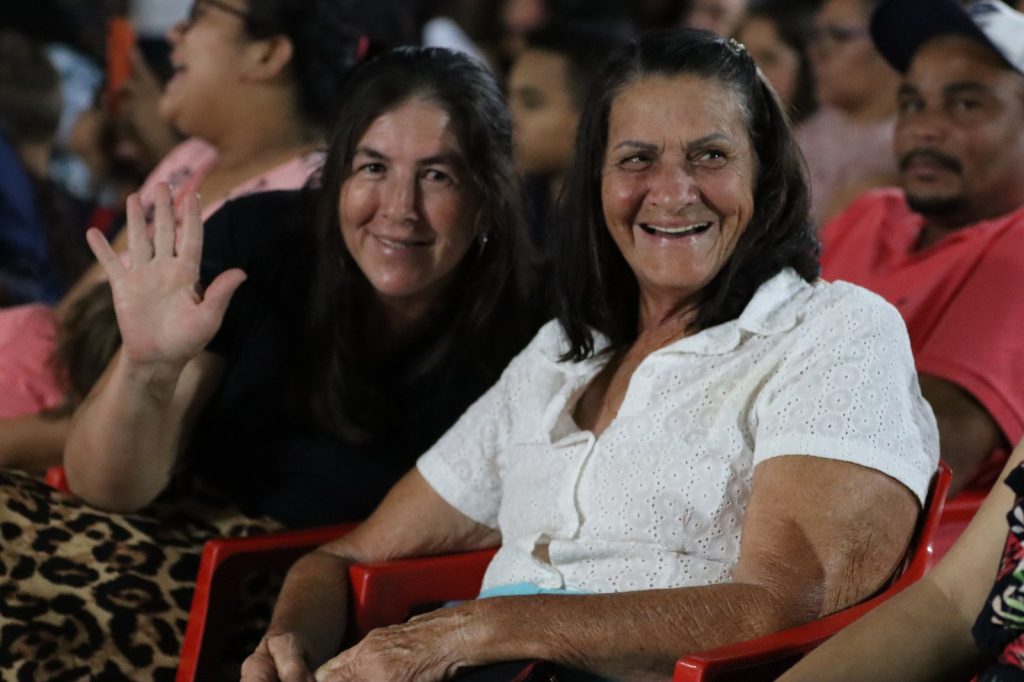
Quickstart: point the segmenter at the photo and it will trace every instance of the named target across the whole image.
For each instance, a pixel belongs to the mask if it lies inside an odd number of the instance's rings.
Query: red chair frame
[[[343,535],[352,525],[237,539],[210,540],[204,549],[176,682],[191,682],[214,679],[221,650],[220,634],[234,606],[235,589],[242,574],[265,569],[283,569],[307,550]],[[730,671],[739,671],[736,679],[769,679],[765,672],[774,665],[779,673],[840,629],[923,576],[931,564],[933,544],[951,478],[950,469],[941,463],[931,488],[928,504],[917,529],[902,571],[884,591],[868,601],[822,619],[790,630],[679,659],[675,672],[675,682],[712,679]],[[353,634],[357,639],[376,627],[403,621],[419,604],[475,598],[494,549],[474,552],[354,566],[349,569]],[[751,677],[751,668],[760,668],[760,677]]]
[[[841,629],[908,587],[922,577],[933,565],[934,544],[942,521],[948,491],[952,478],[951,469],[941,461],[938,470],[933,480],[926,504],[913,537],[904,566],[882,592],[861,603],[812,622],[765,636],[690,655],[677,661],[673,682],[705,682],[709,680],[742,680],[746,681],[773,680],[798,661],[800,657],[818,646]]]

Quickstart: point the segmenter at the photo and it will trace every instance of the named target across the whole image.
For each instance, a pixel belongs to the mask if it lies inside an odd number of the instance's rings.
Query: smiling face
[[[476,203],[461,150],[448,113],[429,99],[413,98],[376,118],[357,143],[350,173],[341,186],[338,209],[343,243],[375,290],[380,301],[391,307],[418,311],[430,306],[440,295],[476,238],[475,220]]]
[[[716,81],[687,75],[671,77],[648,76],[624,88],[611,103],[607,148],[602,173],[602,207],[608,230],[638,280],[642,299],[660,306],[687,304],[714,278],[729,258],[754,211],[753,195],[757,164],[740,101],[735,93]]]
[[[956,227],[1006,213],[1024,204],[1024,78],[1002,63],[996,54],[976,41],[963,37],[950,35],[935,38],[923,45],[914,56],[899,95],[899,112],[894,138],[894,145],[901,172],[901,181],[911,206],[937,223]]]
[[[175,73],[165,86],[159,104],[159,114],[187,135],[201,135],[221,121],[220,111],[225,100],[230,101],[232,87],[242,79],[245,65],[245,50],[252,42],[246,32],[243,17],[201,0],[196,0],[189,19],[180,23],[168,32],[167,38],[172,50],[170,58]],[[224,0],[222,4],[235,8],[244,15],[247,10],[246,0]]]
[[[866,0],[826,0],[816,15],[810,49],[811,63],[814,73],[817,98],[821,102],[849,112],[857,112],[873,100],[881,88],[885,90],[894,82],[895,74],[875,49],[871,41],[868,30],[870,7]]]

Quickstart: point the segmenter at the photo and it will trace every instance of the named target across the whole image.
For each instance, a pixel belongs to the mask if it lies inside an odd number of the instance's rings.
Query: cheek
[[[615,223],[625,222],[631,224],[643,201],[645,193],[639,180],[614,173],[605,176],[602,181],[602,206],[606,221],[611,228]]]
[[[473,211],[469,202],[456,193],[442,193],[424,198],[424,207],[427,219],[432,228],[447,245],[447,250],[459,260],[476,237]]]
[[[365,224],[371,221],[375,213],[376,207],[375,195],[369,188],[356,184],[350,180],[343,183],[339,196],[338,215],[343,239],[348,247],[352,251],[352,242]]]

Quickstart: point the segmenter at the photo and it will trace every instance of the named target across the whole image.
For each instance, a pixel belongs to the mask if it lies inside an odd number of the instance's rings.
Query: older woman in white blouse
[[[337,680],[432,680],[496,661],[539,658],[608,677],[667,677],[677,656],[799,624],[863,599],[883,585],[903,555],[938,458],[935,419],[920,396],[905,330],[897,312],[866,290],[817,280],[816,243],[807,218],[807,190],[789,128],[777,100],[742,47],[699,31],[650,35],[613,56],[585,109],[559,231],[559,314],[509,366],[499,381],[418,463],[359,530],[302,558],[289,573],[268,632],[242,669],[246,681]],[[347,594],[340,578],[346,564],[500,546],[484,580],[483,598],[375,632],[339,655]]]

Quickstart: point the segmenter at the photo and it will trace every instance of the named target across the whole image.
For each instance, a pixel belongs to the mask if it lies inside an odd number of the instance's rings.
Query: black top
[[[388,359],[386,373],[379,378],[390,398],[388,409],[394,428],[369,443],[347,443],[312,425],[306,410],[288,399],[294,361],[302,351],[304,299],[313,269],[311,254],[311,195],[301,191],[256,194],[229,203],[207,222],[203,258],[203,281],[230,267],[241,267],[249,275],[233,298],[222,327],[207,349],[226,358],[224,380],[205,411],[186,457],[187,469],[204,477],[234,498],[250,514],[267,514],[291,526],[307,526],[361,519],[368,515],[391,486],[497,377],[469,365],[470,353],[465,353],[446,367],[410,381],[403,379],[416,354]]]

